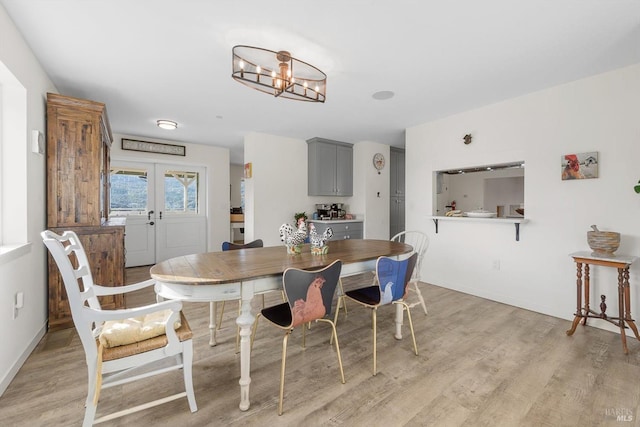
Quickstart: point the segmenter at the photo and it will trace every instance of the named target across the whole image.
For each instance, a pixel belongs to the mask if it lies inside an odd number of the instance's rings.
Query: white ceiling
[[[307,1],[203,0],[0,0],[61,93],[107,103],[113,132],[138,136],[229,147],[232,163],[242,164],[243,136],[252,131],[304,139],[318,136],[347,142],[372,141],[403,147],[405,128],[467,110],[628,65],[640,63],[640,0],[343,0]],[[275,50],[288,50],[297,58],[316,66],[328,74],[327,103],[319,104],[275,98],[239,84],[231,78],[231,48],[240,43]],[[180,124],[176,131],[160,130],[155,124],[157,119],[172,119]],[[372,93],[389,90],[396,93],[391,100],[373,100]]]

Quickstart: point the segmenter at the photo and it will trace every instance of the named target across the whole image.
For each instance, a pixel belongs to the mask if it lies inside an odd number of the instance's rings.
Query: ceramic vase
[[[314,255],[324,255],[328,253],[329,247],[330,246],[326,245],[321,247],[315,246],[311,246],[311,253]]]

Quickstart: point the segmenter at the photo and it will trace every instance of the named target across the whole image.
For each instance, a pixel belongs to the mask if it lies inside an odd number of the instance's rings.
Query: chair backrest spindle
[[[94,325],[82,312],[87,305],[92,309],[101,310],[100,304],[92,289],[94,284],[87,256],[80,240],[76,233],[72,231],[65,231],[61,236],[51,231],[46,230],[41,233],[43,241],[57,265],[63,280],[73,321],[87,355],[93,356],[97,351],[95,343],[94,331],[100,328],[101,324]]]

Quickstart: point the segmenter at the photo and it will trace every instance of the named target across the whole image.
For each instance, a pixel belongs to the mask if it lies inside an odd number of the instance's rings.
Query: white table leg
[[[394,304],[396,307],[396,317],[395,321],[396,325],[396,331],[395,338],[399,340],[402,339],[402,333],[401,328],[403,324],[403,308],[402,304]]]
[[[251,312],[251,301],[254,295],[254,286],[253,282],[242,282],[241,312],[236,322],[240,329],[240,346],[241,368],[241,374],[239,382],[241,394],[239,407],[241,411],[245,411],[249,409],[250,405],[249,394],[251,380],[250,375],[250,358],[251,354],[250,343],[251,328],[255,319]]]
[[[216,338],[216,331],[217,329],[216,324],[217,314],[216,316],[217,303],[214,301],[210,301],[210,320],[209,324],[210,334],[210,338],[209,345],[214,347],[217,343]]]

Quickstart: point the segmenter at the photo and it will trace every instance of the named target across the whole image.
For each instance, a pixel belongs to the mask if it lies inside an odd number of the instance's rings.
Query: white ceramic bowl
[[[496,213],[495,212],[481,211],[477,210],[479,211],[475,211],[465,212],[466,216],[473,218],[491,218],[496,217]]]

